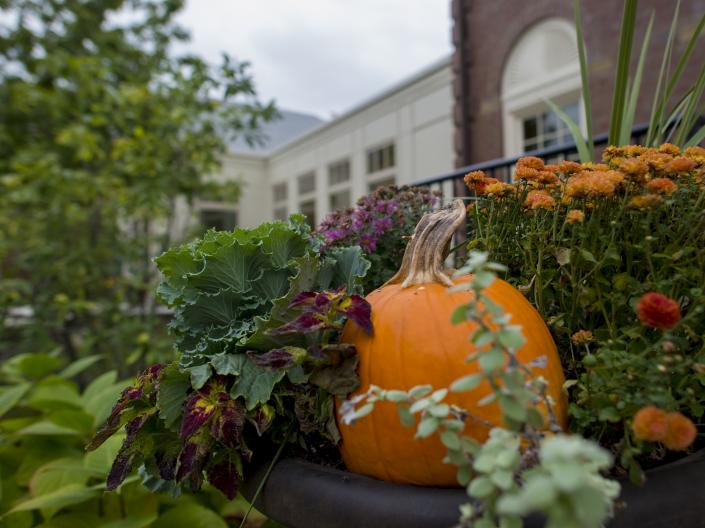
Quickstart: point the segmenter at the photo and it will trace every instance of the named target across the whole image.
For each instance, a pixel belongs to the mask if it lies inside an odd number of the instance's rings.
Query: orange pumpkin
[[[453,207],[426,215],[418,225],[406,251],[401,269],[390,281],[366,297],[372,308],[374,335],[368,335],[354,324],[346,324],[341,341],[355,344],[359,355],[360,389],[353,395],[366,392],[371,384],[384,388],[407,390],[419,384],[430,384],[435,388],[446,387],[461,376],[478,371],[478,362],[466,363],[466,357],[476,349],[468,339],[476,325],[469,322],[455,325],[449,321],[456,306],[467,302],[472,294],[468,291],[449,293],[446,287],[453,284],[443,265],[453,233],[465,221],[465,208],[459,200]],[[442,463],[447,451],[436,435],[420,440],[414,439],[415,429],[404,427],[400,422],[396,406],[389,402],[378,403],[374,412],[351,425],[340,424],[342,456],[349,470],[392,482],[440,486],[457,486],[455,466]],[[562,390],[564,377],[555,344],[542,318],[520,292],[504,281],[497,279],[484,293],[512,316],[512,324],[521,325],[527,343],[517,351],[517,358],[524,364],[542,356],[547,358],[547,368],[534,370],[549,382],[547,392],[555,402],[554,411],[560,425],[566,425],[566,405]],[[483,421],[502,426],[501,413],[496,403],[478,407],[477,402],[492,391],[485,382],[472,391],[450,394],[445,401],[460,406]],[[464,433],[483,442],[490,428],[482,422],[468,419]],[[455,283],[469,281],[471,276],[455,279]]]

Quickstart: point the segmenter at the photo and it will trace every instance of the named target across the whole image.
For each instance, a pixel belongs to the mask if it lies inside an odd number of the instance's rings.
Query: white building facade
[[[449,58],[445,58],[372,98],[329,122],[305,123],[307,130],[268,150],[258,152],[234,149],[224,157],[221,171],[213,178],[239,182],[242,187],[242,195],[237,205],[198,201],[194,210],[202,224],[220,228],[251,227],[273,219],[283,219],[296,212],[305,213],[312,225],[318,224],[329,211],[354,205],[357,199],[381,186],[391,184],[406,185],[453,170],[452,72]]]

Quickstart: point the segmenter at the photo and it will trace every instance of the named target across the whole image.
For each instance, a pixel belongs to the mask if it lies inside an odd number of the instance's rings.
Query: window
[[[286,182],[276,183],[272,188],[273,202],[274,211],[273,209],[273,217],[277,220],[286,220],[288,216],[288,209],[287,205],[288,193],[288,183]]]
[[[300,195],[309,193],[314,192],[316,187],[315,176],[315,172],[310,172],[305,174],[298,177],[298,192]]]
[[[329,186],[335,186],[350,181],[350,163],[348,159],[328,165],[328,180]]]
[[[384,187],[392,185],[395,185],[395,177],[388,177],[368,184],[368,192],[372,192],[376,191],[379,187]]]
[[[512,47],[506,60],[501,82],[502,125],[505,156],[519,155],[526,151],[560,144],[571,140],[567,128],[545,102],[550,100],[567,112],[579,125],[585,134],[581,105],[581,80],[575,28],[570,20],[556,17],[539,22],[527,30]]]
[[[305,215],[308,223],[314,229],[316,225],[316,216],[315,212],[316,208],[314,200],[310,200],[305,202],[301,202],[299,208],[301,213]]]
[[[523,151],[529,151],[550,146],[568,143],[572,141],[572,137],[568,128],[555,112],[549,109],[538,114],[526,117],[522,121],[522,127],[523,139],[522,141]],[[580,123],[579,112],[579,105],[578,100],[570,103],[562,105],[561,109],[577,123]]]
[[[236,211],[229,209],[209,209],[200,209],[200,224],[206,229],[214,228],[219,231],[231,231],[237,226],[237,215]]]
[[[367,151],[367,173],[370,174],[389,168],[394,167],[395,163],[395,153],[394,144],[390,144],[385,146]]]
[[[337,210],[341,210],[349,208],[351,205],[351,193],[349,189],[346,189],[332,193],[331,192],[330,199],[330,210],[334,211]]]
[[[273,216],[275,220],[279,220],[286,221],[288,217],[288,210],[286,206],[275,207]]]
[[[273,186],[273,201],[276,202],[286,201],[288,197],[288,189],[287,182],[281,182]]]

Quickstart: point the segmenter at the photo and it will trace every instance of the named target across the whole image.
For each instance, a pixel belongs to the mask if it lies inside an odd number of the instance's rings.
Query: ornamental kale
[[[334,396],[344,397],[358,386],[355,346],[337,342],[346,319],[372,333],[370,305],[359,295],[360,284],[369,266],[359,247],[331,248],[322,256],[302,217],[294,215],[289,223],[275,222],[250,230],[238,229],[232,232],[209,231],[202,239],[168,251],[155,260],[164,277],[157,294],[175,313],[169,328],[176,337],[175,348],[178,359],[168,366],[153,366],[138,377],[133,385],[124,390],[107,421],[87,448],[94,449],[124,426],[127,433],[108,480],[108,489],[115,489],[141,463],[150,480],[160,486],[167,480],[199,490],[204,478],[232,500],[254,454],[251,445],[266,453],[273,444],[289,441],[300,446],[321,440],[337,443],[339,436],[334,415]]]
[[[372,264],[370,271],[364,278],[363,285],[366,293],[380,286],[394,275],[400,266],[407,240],[413,233],[415,226],[424,214],[432,210],[439,196],[425,187],[389,186],[380,188],[372,194],[362,197],[355,208],[330,213],[319,226],[317,233],[321,237],[324,252],[332,249],[356,245],[361,247]]]

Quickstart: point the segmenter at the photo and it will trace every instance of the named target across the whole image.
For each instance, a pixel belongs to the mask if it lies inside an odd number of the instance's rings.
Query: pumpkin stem
[[[449,275],[453,271],[444,269],[444,263],[450,251],[450,245],[453,235],[466,219],[466,208],[461,200],[455,200],[450,206],[424,215],[416,227],[413,235],[407,245],[400,269],[385,285],[401,283],[402,289],[410,286],[436,282],[451,287],[453,283]]]

